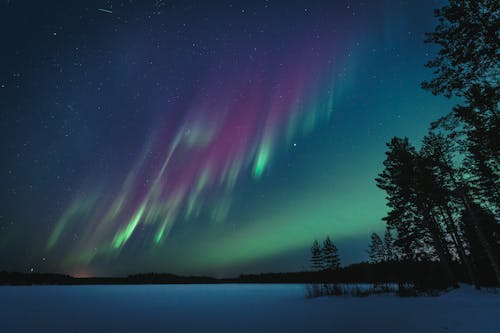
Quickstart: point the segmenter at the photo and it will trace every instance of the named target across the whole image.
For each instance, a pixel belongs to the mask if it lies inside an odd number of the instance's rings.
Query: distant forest
[[[389,282],[394,283],[404,283],[415,281],[415,277],[421,276],[423,284],[440,279],[438,262],[404,262],[393,261],[391,262],[369,263],[358,263],[343,267],[339,267],[333,270],[275,273],[248,274],[230,278],[214,278],[206,276],[181,276],[172,274],[156,273],[135,274],[124,277],[98,277],[78,278],[60,274],[11,272],[0,272],[0,285],[127,285],[150,284],[209,284],[232,283],[289,283],[312,284],[322,284],[359,283],[379,285]],[[460,280],[466,276],[459,276]]]
[[[383,239],[377,234],[372,234],[369,250],[370,263],[386,265],[389,270],[386,274],[380,273],[377,278],[388,280],[407,280],[421,288],[457,286],[458,281],[466,281],[477,286],[488,285],[500,285],[500,149],[499,81],[500,77],[500,6],[497,0],[450,0],[449,4],[434,11],[438,22],[433,32],[427,33],[425,42],[438,46],[438,55],[424,66],[433,70],[433,80],[422,83],[422,88],[434,94],[456,99],[458,103],[448,114],[432,123],[428,132],[417,147],[406,138],[395,137],[389,141],[383,170],[376,179],[377,186],[385,191],[389,212],[383,219],[387,227]],[[317,271],[330,272],[333,278],[338,267],[334,267],[329,264],[330,251],[326,243],[321,250],[316,240],[312,247],[312,268]],[[389,271],[390,267],[406,268],[399,275]],[[419,266],[426,269],[413,270]]]

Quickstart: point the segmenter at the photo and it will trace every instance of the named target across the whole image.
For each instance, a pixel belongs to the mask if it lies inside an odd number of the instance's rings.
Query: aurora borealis
[[[2,54],[0,83],[2,136],[0,239],[0,269],[15,270],[59,271],[77,275],[121,274],[150,271],[221,276],[249,272],[296,270],[306,269],[311,240],[329,235],[338,243],[344,262],[363,260],[369,233],[383,229],[384,196],[373,180],[380,170],[386,143],[394,134],[418,138],[424,134],[431,119],[447,112],[450,102],[421,91],[418,84],[430,74],[422,67],[434,50],[423,42],[423,33],[433,28],[432,11],[441,1],[353,1],[85,1],[77,5],[59,1],[30,4],[9,1],[0,5],[2,36],[7,53]]]

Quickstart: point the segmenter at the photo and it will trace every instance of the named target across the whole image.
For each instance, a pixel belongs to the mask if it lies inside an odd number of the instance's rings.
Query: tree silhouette
[[[323,265],[322,251],[318,241],[314,239],[311,249],[311,268],[316,271],[322,270],[324,268]]]
[[[390,248],[397,253],[400,260],[410,262],[424,260],[439,261],[451,285],[457,284],[452,267],[454,262],[460,262],[471,282],[479,286],[479,275],[484,283],[485,278],[500,284],[499,245],[498,215],[500,211],[500,52],[500,6],[496,0],[450,0],[448,5],[434,12],[439,21],[434,31],[427,34],[426,42],[436,44],[439,48],[437,56],[425,65],[434,70],[434,78],[428,82],[423,82],[421,86],[436,95],[460,97],[460,104],[454,107],[450,113],[431,124],[431,131],[424,137],[420,151],[415,149],[406,138],[393,138],[389,143],[383,170],[376,179],[377,186],[387,193],[387,204],[390,209],[384,218],[387,228],[383,243],[386,250]],[[371,261],[380,260],[376,252],[381,240],[372,234]],[[394,253],[385,255],[384,262],[394,257]],[[391,230],[395,232],[393,242]]]
[[[324,269],[329,270],[335,270],[339,268],[340,266],[340,258],[338,252],[338,250],[334,243],[331,241],[330,237],[327,236],[323,243],[322,252],[323,265]]]
[[[368,251],[369,257],[371,263],[378,263],[384,261],[385,257],[384,245],[381,238],[380,237],[377,233],[372,233],[371,236],[371,240]]]
[[[384,235],[383,244],[384,256],[384,260],[387,261],[391,261],[395,260],[394,243],[394,239],[392,234],[389,228],[386,228]]]
[[[421,157],[409,143],[408,139],[393,138],[389,144],[383,171],[376,180],[378,187],[387,192],[388,205],[391,209],[388,215],[384,218],[390,227],[396,230],[400,239],[399,245],[402,247],[407,259],[415,259],[414,255],[419,253],[423,255],[429,255],[428,246],[432,247],[443,268],[451,284],[455,285],[456,281],[451,266],[451,257],[442,227],[437,219],[435,210],[437,193],[438,189],[435,178],[425,159]]]
[[[463,210],[461,220],[464,231],[464,235],[467,241],[474,267],[478,268],[479,274],[483,279],[482,283],[498,283],[496,275],[495,266],[491,264],[492,255],[496,257],[500,256],[500,224],[496,222],[494,216],[487,210],[474,203],[471,210]],[[476,224],[471,220],[475,220],[478,224],[482,234],[477,233]]]
[[[500,36],[498,27],[500,26],[500,8],[498,1],[486,0],[451,0],[448,5],[434,12],[439,21],[434,31],[427,34],[426,42],[437,44],[440,48],[436,58],[428,62],[426,66],[434,69],[435,77],[429,82],[423,82],[422,86],[436,94],[442,94],[448,97],[455,95],[461,97],[464,103],[455,107],[450,115],[437,122],[434,127],[447,122],[446,128],[464,136],[465,158],[464,164],[472,176],[470,180],[473,189],[482,202],[487,202],[497,213],[500,208],[500,121],[499,103],[500,99],[499,83],[500,79]]]
[[[464,96],[474,87],[479,87],[480,90],[497,85],[500,73],[500,55],[498,51],[500,47],[499,29],[500,23],[500,7],[496,0],[450,0],[448,5],[435,10],[435,15],[439,22],[434,31],[426,34],[426,42],[437,44],[440,48],[437,57],[426,64],[427,67],[434,69],[435,78],[428,82],[423,82],[423,87],[430,90],[435,94],[443,94],[449,97],[453,95]]]
[[[500,271],[498,255],[492,248],[480,219],[476,213],[485,209],[496,214],[500,213],[500,114],[499,110],[500,94],[499,84],[500,78],[500,36],[498,27],[500,26],[500,8],[498,1],[486,0],[450,0],[448,5],[434,12],[439,21],[434,31],[427,34],[426,42],[436,44],[439,48],[439,54],[425,66],[434,69],[435,77],[429,82],[423,82],[422,86],[434,94],[442,94],[448,97],[455,96],[461,97],[461,104],[454,107],[450,114],[440,119],[432,125],[432,129],[444,132],[448,138],[455,140],[459,150],[458,156],[462,162],[458,170],[451,167],[452,161],[447,156],[434,156],[434,160],[452,186],[447,187],[452,189],[450,198],[454,199],[445,211],[451,235],[455,242],[462,262],[470,267],[464,254],[454,218],[457,210],[464,210],[468,218],[461,219],[467,223],[464,227],[475,232],[479,243],[496,275],[496,281],[500,285]],[[468,272],[473,268],[467,267]]]

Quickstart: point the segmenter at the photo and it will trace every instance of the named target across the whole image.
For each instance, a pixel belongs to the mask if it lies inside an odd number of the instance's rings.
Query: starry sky
[[[381,0],[377,1],[152,1],[4,1],[0,2],[0,129],[2,156],[0,175],[0,270],[63,272],[77,276],[116,275],[151,271],[184,274],[209,274],[217,277],[257,272],[306,270],[311,241],[329,236],[337,243],[344,264],[365,260],[369,234],[384,230],[385,194],[375,187],[374,177],[381,171],[386,142],[395,135],[420,140],[431,121],[448,112],[451,102],[420,90],[420,82],[432,74],[422,66],[435,54],[434,46],[423,44],[424,32],[434,29],[433,9],[442,6],[442,1]]]

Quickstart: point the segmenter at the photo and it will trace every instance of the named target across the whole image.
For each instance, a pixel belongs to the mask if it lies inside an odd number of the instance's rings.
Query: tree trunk
[[[445,219],[447,227],[456,245],[459,256],[466,269],[470,282],[475,285],[476,288],[479,289],[479,283],[476,276],[475,272],[469,259],[465,251],[462,240],[459,234],[455,224],[449,207],[445,204],[445,210],[446,214]]]
[[[492,268],[495,273],[497,284],[500,285],[500,268],[497,263],[495,256],[491,247],[480,227],[479,223],[470,205],[470,200],[468,194],[466,185],[464,185],[462,194],[461,194],[460,198],[463,204],[466,208],[470,215],[472,221],[474,229],[482,246],[486,253],[489,261]],[[452,172],[449,168],[446,168],[446,171],[452,182],[455,189],[460,190],[461,186],[460,187]]]
[[[446,274],[450,283],[454,287],[458,287],[458,284],[452,269],[451,266],[449,251],[442,246],[439,227],[433,216],[429,209],[424,206],[426,205],[420,205],[421,209],[420,208],[421,212],[424,217],[424,223],[426,227],[430,233],[433,240],[436,251],[445,274]]]
[[[489,242],[483,232],[480,225],[478,220],[473,211],[467,199],[464,194],[464,202],[472,220],[474,229],[482,246],[485,251],[491,266],[491,267],[495,273],[496,279],[497,284],[500,285],[500,268],[498,264],[492,248]]]

